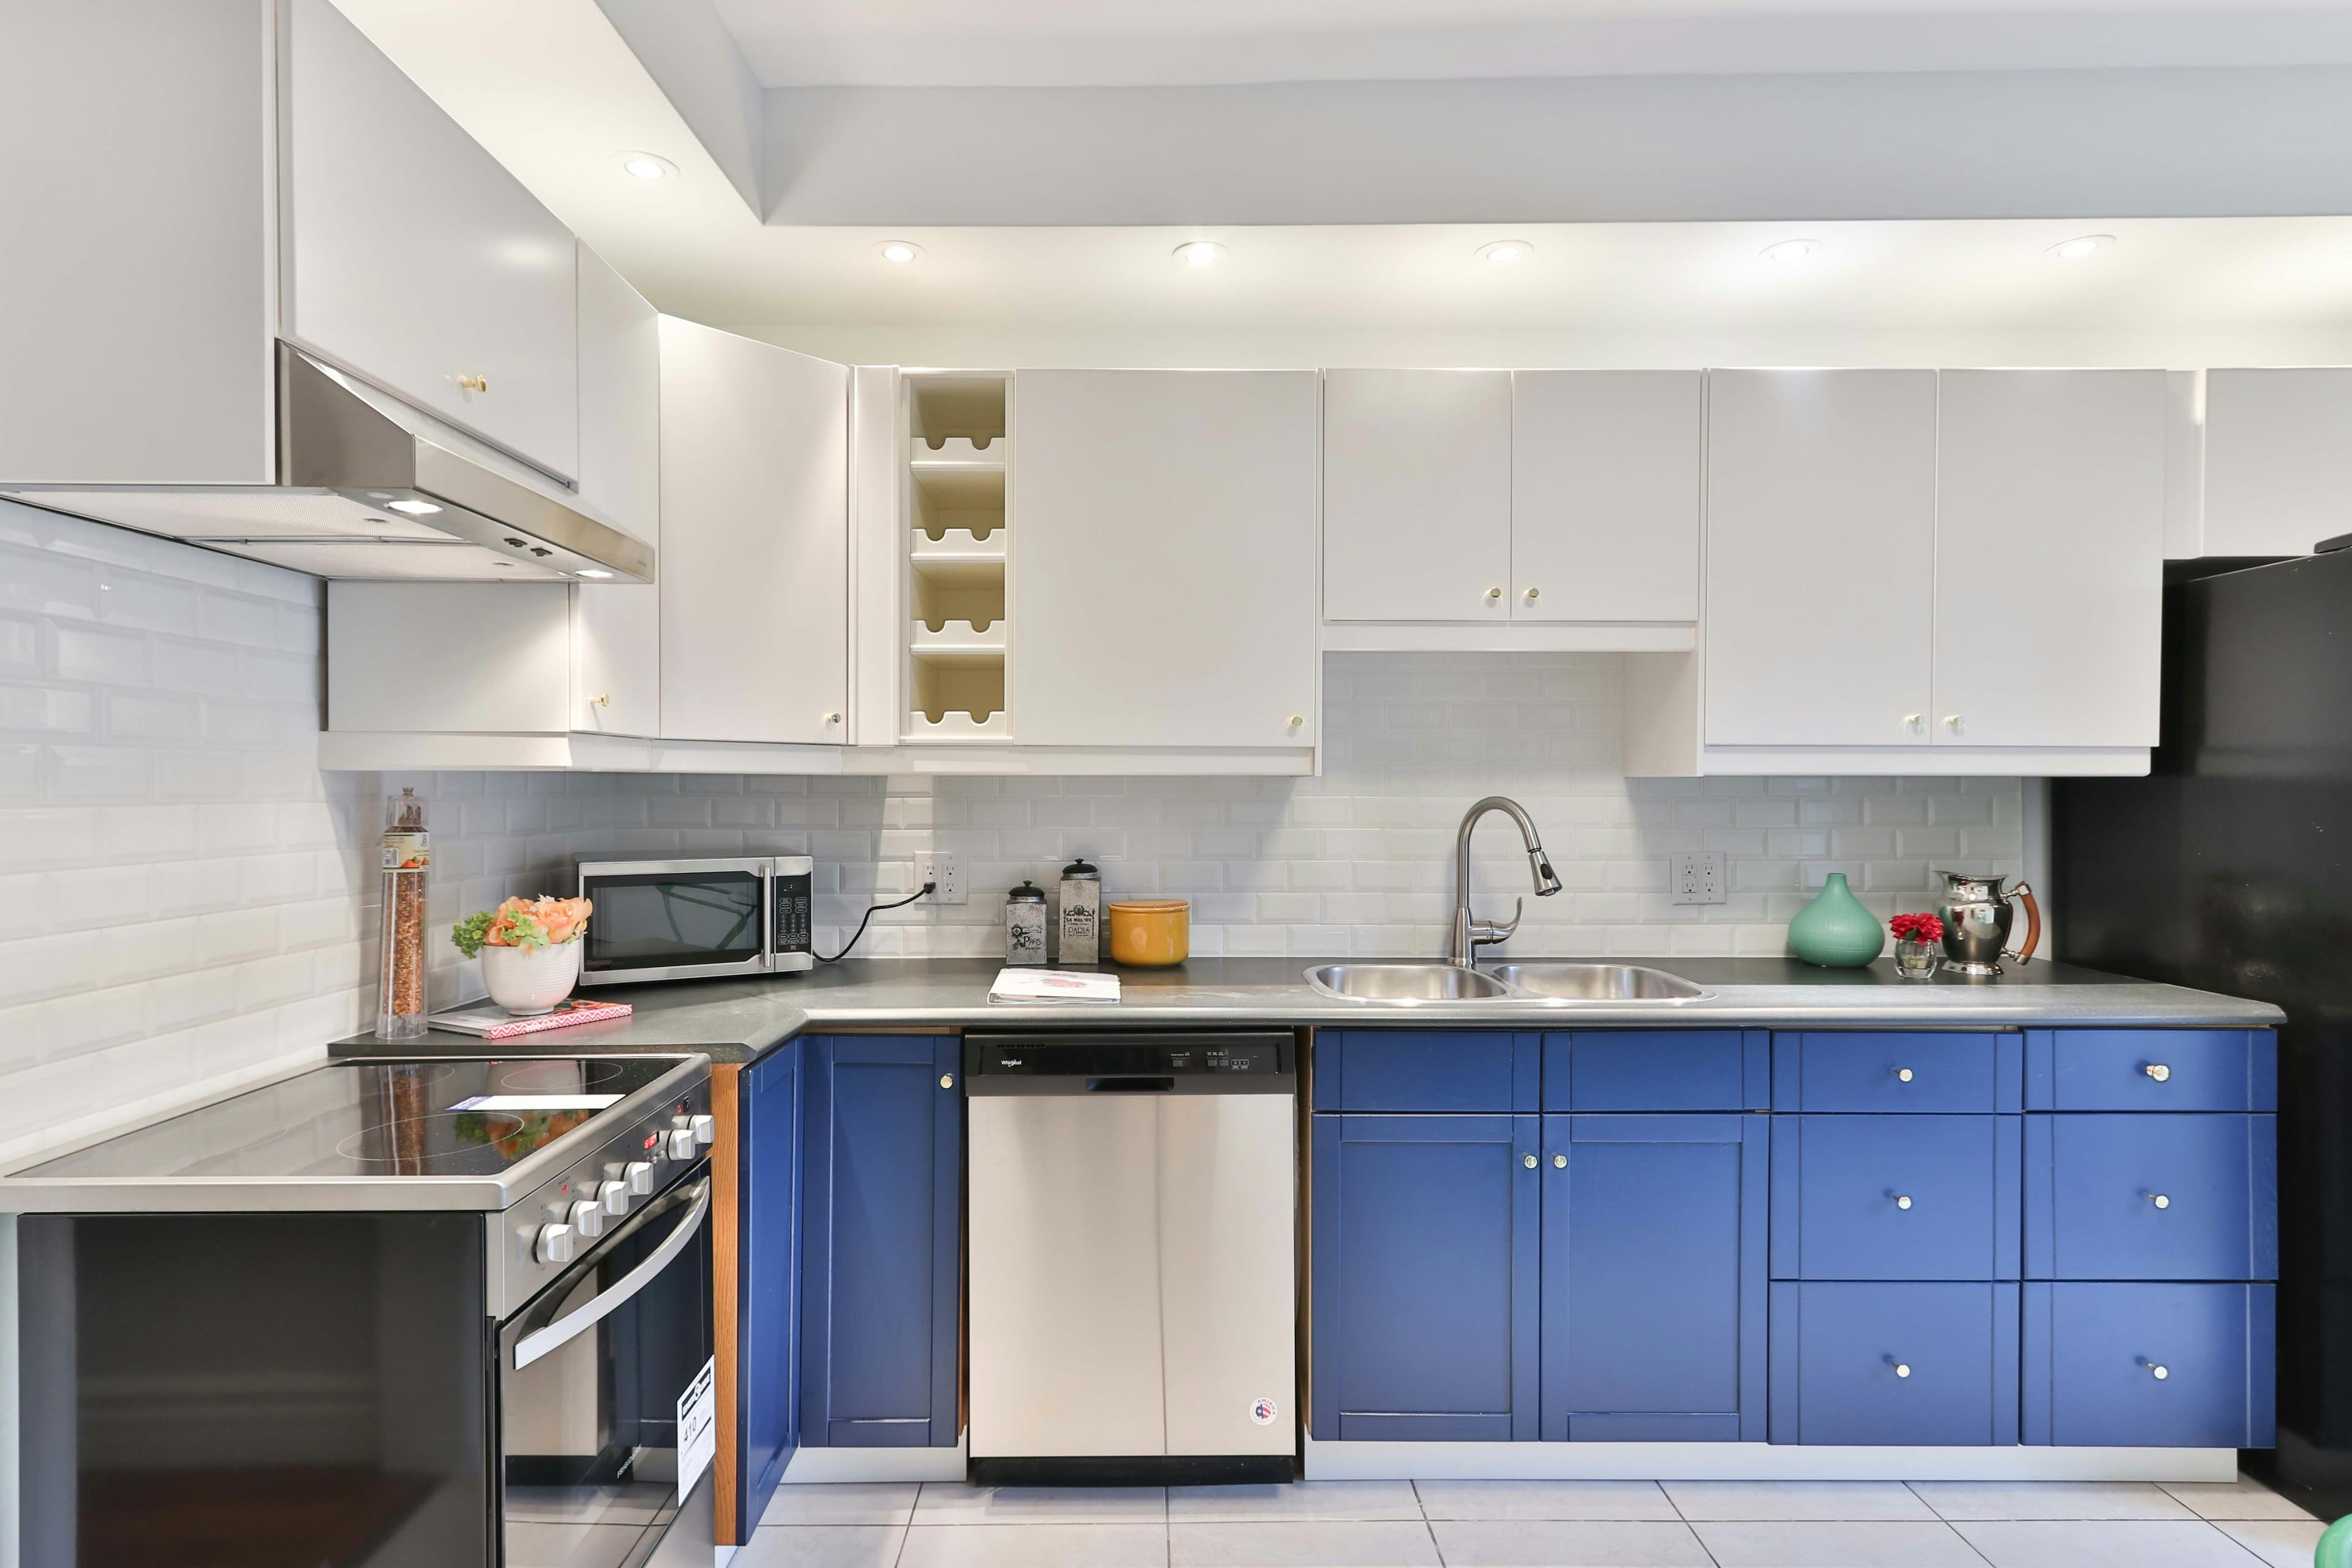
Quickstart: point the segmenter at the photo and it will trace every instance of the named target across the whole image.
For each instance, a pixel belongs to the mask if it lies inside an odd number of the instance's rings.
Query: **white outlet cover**
[[[919,852],[914,858],[914,885],[919,887],[928,881],[938,884],[929,901],[946,904],[964,904],[967,900],[960,853],[950,851]]]
[[[1670,858],[1670,902],[1674,904],[1719,904],[1727,901],[1727,868],[1724,851],[1675,851]]]

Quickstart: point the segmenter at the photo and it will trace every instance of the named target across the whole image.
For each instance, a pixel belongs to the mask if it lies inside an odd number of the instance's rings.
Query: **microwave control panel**
[[[811,950],[813,877],[810,873],[778,875],[772,879],[772,906],[773,935],[772,951],[778,954],[808,953]]]

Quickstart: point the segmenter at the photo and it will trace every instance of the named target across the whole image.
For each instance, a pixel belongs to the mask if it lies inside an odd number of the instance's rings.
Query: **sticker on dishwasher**
[[[1260,1397],[1251,1407],[1251,1417],[1254,1423],[1260,1426],[1271,1426],[1277,1419],[1278,1406],[1276,1401],[1270,1398]]]
[[[676,1409],[677,1494],[683,1500],[716,1455],[715,1357],[708,1361],[677,1398]]]

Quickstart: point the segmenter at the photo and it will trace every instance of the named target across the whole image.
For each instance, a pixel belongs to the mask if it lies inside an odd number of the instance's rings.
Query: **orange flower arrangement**
[[[534,900],[512,896],[493,910],[478,912],[457,923],[452,930],[452,942],[468,958],[476,957],[484,945],[531,949],[566,944],[583,937],[593,904],[587,899],[543,896]]]

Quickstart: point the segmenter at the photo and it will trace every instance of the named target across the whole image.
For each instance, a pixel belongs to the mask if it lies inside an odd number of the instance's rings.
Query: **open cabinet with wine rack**
[[[1005,740],[1013,734],[1005,676],[1009,627],[1005,616],[1012,550],[1008,500],[1011,462],[1011,374],[1006,372],[906,372],[903,378],[908,480],[902,488],[906,552],[906,741]]]

